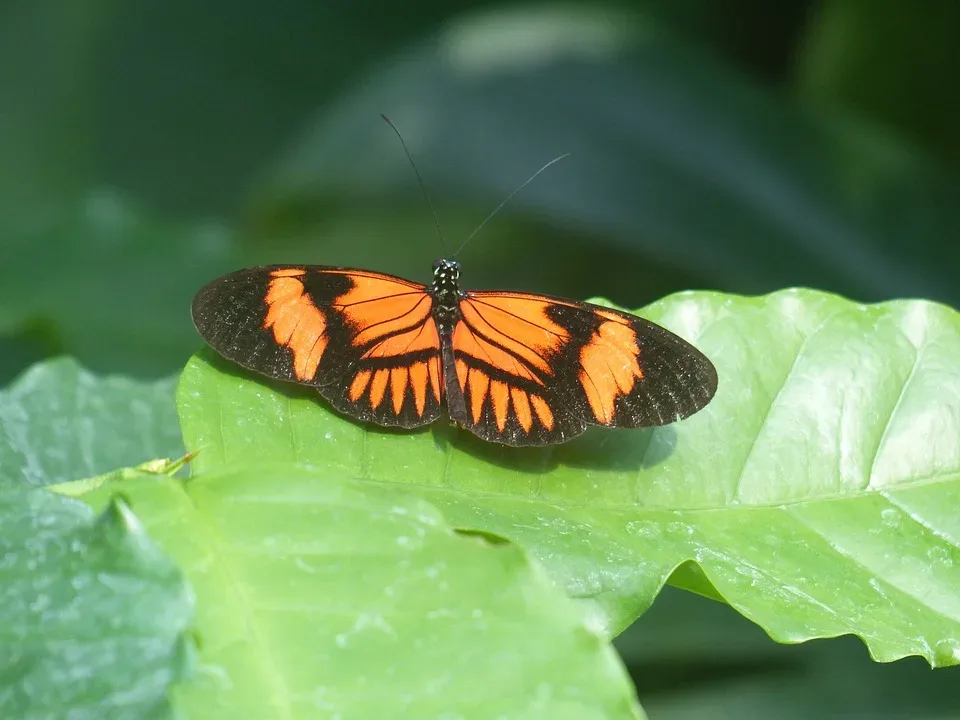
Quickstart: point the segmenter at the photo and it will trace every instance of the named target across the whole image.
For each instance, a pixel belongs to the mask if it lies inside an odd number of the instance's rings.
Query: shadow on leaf
[[[384,436],[404,436],[430,432],[438,449],[446,452],[451,448],[485,462],[521,473],[541,474],[562,466],[591,470],[634,472],[655,466],[665,461],[676,448],[677,434],[673,426],[638,429],[613,429],[591,426],[581,435],[563,444],[546,446],[514,447],[487,442],[460,428],[443,416],[430,426],[419,429],[391,428],[360,422],[335,410],[321,397],[315,388],[271,379],[247,370],[224,358],[208,347],[202,351],[201,357],[219,372],[243,381],[260,384],[285,397],[296,400],[309,400],[328,418],[361,426],[369,433]]]

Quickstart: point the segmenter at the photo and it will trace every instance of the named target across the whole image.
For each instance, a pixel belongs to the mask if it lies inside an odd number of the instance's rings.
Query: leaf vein
[[[910,372],[905,380],[895,403],[887,418],[879,439],[870,464],[868,473],[864,481],[864,487],[867,488],[871,485],[875,470],[877,461],[885,444],[894,419],[913,380],[919,368],[921,358],[923,354],[922,348],[915,348],[915,357],[913,365]]]
[[[783,381],[768,407],[761,423],[753,437],[750,447],[747,452],[740,470],[735,480],[731,495],[731,501],[738,501],[745,472],[756,449],[760,438],[773,412],[774,408],[779,400],[801,360],[810,341],[839,311],[830,313],[810,332],[809,332],[801,343],[794,361],[784,377]]]

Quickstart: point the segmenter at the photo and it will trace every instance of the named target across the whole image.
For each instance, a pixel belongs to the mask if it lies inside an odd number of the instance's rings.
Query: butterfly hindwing
[[[251,268],[226,275],[202,289],[194,299],[192,313],[199,332],[216,351],[244,367],[273,378],[313,386],[338,410],[355,418],[388,426],[413,427],[427,424],[439,418],[442,398],[439,345],[436,325],[431,315],[432,301],[424,286],[385,274],[336,267],[276,265]]]
[[[633,428],[661,425],[685,418],[705,406],[714,395],[718,380],[713,364],[690,344],[663,328],[633,315],[590,304],[538,295],[508,292],[471,292],[460,302],[461,320],[454,331],[453,344],[461,390],[464,395],[467,417],[457,420],[483,439],[514,445],[538,445],[562,442],[583,432],[588,424]]]
[[[440,360],[440,343],[436,324],[432,316],[432,299],[423,286],[391,276],[363,271],[349,271],[350,289],[333,300],[329,308],[331,345],[350,348],[348,352],[331,356],[330,361],[320,367],[318,391],[339,410],[353,417],[383,425],[410,428],[432,423],[440,416],[443,394]]]
[[[537,445],[559,443],[582,433],[587,425],[579,414],[564,411],[575,401],[570,383],[573,379],[567,368],[556,361],[570,344],[570,332],[546,316],[552,300],[536,296],[508,293],[470,292],[460,303],[461,318],[453,332],[453,346],[460,389],[464,395],[467,417],[455,419],[482,439],[512,445]]]

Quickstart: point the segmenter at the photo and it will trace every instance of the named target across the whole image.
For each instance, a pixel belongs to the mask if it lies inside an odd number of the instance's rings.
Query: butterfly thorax
[[[452,326],[460,316],[459,303],[462,296],[459,286],[460,267],[458,261],[446,259],[439,259],[433,265],[434,278],[429,290],[430,294],[434,301],[433,308],[433,314],[438,324]]]

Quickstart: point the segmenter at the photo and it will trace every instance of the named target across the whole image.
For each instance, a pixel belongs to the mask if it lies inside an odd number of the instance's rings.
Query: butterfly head
[[[460,265],[456,260],[448,259],[439,259],[434,262],[433,266],[434,280],[441,283],[458,282],[460,273]]]

